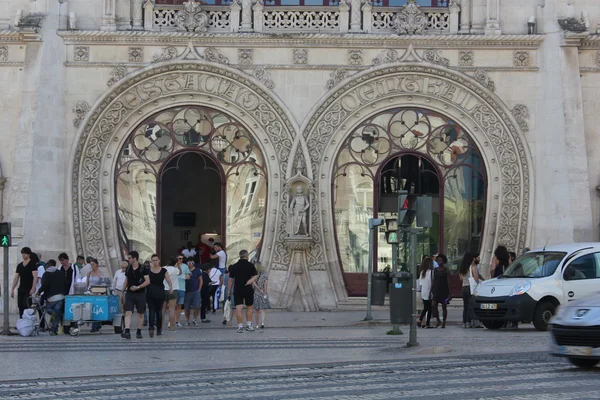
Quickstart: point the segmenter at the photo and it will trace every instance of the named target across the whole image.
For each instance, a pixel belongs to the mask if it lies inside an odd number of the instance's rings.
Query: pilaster
[[[486,20],[485,35],[501,35],[500,22],[500,0],[487,0],[487,9],[486,13],[487,18]]]
[[[116,0],[103,0],[103,16],[101,30],[106,31],[117,31],[116,20]]]
[[[241,32],[252,32],[252,0],[242,0],[241,9],[242,16],[241,19]]]
[[[132,27],[133,30],[144,30],[143,21],[143,13],[148,4],[144,5],[144,0],[131,0],[131,5]],[[150,3],[149,7],[153,7],[151,1],[149,0],[146,3]]]
[[[470,32],[472,20],[472,0],[462,0],[461,3],[460,23],[460,27],[459,34],[469,34]]]

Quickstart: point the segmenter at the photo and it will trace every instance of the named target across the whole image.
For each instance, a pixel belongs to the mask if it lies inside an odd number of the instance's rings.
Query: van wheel
[[[590,369],[596,366],[600,361],[600,360],[590,359],[573,358],[569,358],[569,360],[573,365],[577,367],[586,369]]]
[[[484,327],[490,330],[496,330],[500,329],[504,326],[505,322],[503,321],[484,321],[486,320],[480,322],[484,325]]]
[[[554,305],[548,302],[540,302],[537,306],[534,312],[533,320],[533,324],[535,328],[539,331],[547,331],[550,319],[554,316],[556,309]]]

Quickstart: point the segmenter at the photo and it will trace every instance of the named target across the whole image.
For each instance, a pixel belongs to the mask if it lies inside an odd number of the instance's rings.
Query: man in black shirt
[[[50,333],[51,337],[57,335],[57,334],[61,313],[64,307],[65,291],[65,280],[62,272],[56,268],[56,264],[55,260],[50,260],[45,264],[46,269],[42,278],[41,288],[37,291],[39,296],[42,292],[46,300],[46,312],[53,317]]]
[[[229,271],[228,292],[231,293],[231,288],[233,285],[233,292],[236,310],[236,318],[238,325],[238,333],[244,333],[243,323],[242,310],[245,303],[246,311],[247,331],[254,331],[252,324],[252,316],[254,293],[253,284],[259,276],[254,265],[248,261],[248,250],[242,250],[239,252],[240,260],[231,266]]]
[[[25,309],[29,308],[27,299],[35,293],[35,289],[37,282],[38,276],[36,263],[31,259],[32,252],[29,247],[22,247],[21,252],[23,261],[18,264],[12,286],[11,296],[14,300],[14,292],[18,282],[19,286],[17,293],[17,297],[19,312],[19,318],[22,316]]]
[[[125,281],[122,290],[125,296],[125,303],[124,307],[125,313],[125,331],[120,335],[124,338],[131,339],[130,328],[132,314],[135,307],[138,314],[138,320],[136,336],[138,339],[142,339],[141,328],[143,325],[145,309],[146,309],[146,292],[145,288],[150,284],[149,276],[143,269],[138,260],[139,256],[138,251],[130,251],[127,258],[130,264],[125,273]]]

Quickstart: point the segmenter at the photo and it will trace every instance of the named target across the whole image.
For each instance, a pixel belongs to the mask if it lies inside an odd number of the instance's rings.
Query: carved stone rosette
[[[191,0],[183,3],[183,9],[177,12],[175,16],[175,22],[179,30],[191,32],[206,32],[208,28],[209,20],[207,13],[201,10],[200,2],[198,4],[195,0]]]
[[[416,4],[416,0],[409,0],[407,4],[403,6],[401,11],[395,16],[393,23],[395,29],[398,34],[405,34],[409,35],[416,34],[423,34],[427,26],[428,20],[425,14],[421,11],[420,6]]]

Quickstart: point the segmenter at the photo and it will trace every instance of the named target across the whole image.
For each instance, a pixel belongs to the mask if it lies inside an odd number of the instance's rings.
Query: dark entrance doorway
[[[223,175],[219,167],[210,156],[198,151],[176,153],[165,165],[160,176],[159,187],[159,243],[160,254],[172,256],[189,241],[196,245],[208,235],[216,235],[220,232],[224,232],[223,191],[224,186]]]

